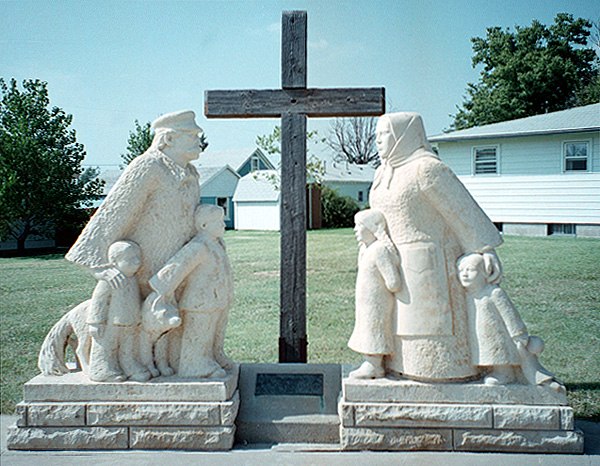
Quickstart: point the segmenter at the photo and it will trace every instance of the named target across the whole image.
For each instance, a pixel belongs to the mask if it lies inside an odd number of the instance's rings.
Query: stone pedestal
[[[420,450],[498,452],[583,453],[583,436],[581,432],[574,430],[573,408],[568,407],[566,397],[546,387],[526,385],[488,386],[480,383],[430,384],[404,380],[381,379],[375,380],[354,380],[347,378],[347,367],[342,382],[342,397],[339,403],[341,448],[345,450]]]
[[[228,450],[232,448],[235,431],[235,422],[240,402],[237,387],[240,366],[234,366],[223,379],[198,380],[173,377],[157,378],[145,383],[130,382],[118,383],[93,383],[79,372],[67,374],[61,377],[37,376],[24,385],[24,401],[17,406],[17,413],[20,417],[15,426],[9,428],[7,444],[9,449],[22,450],[79,450],[154,449],[203,450]]]

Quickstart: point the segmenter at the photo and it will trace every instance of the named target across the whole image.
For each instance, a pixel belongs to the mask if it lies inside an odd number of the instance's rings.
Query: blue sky
[[[257,135],[269,133],[278,120],[207,120],[203,114],[203,92],[208,89],[278,88],[280,84],[280,26],[282,10],[308,10],[308,86],[313,87],[386,87],[388,110],[421,112],[429,135],[437,134],[450,125],[455,106],[462,102],[467,82],[477,81],[478,71],[471,68],[471,37],[485,35],[486,27],[528,25],[535,18],[549,25],[558,11],[596,20],[600,17],[600,8],[596,0],[528,0],[481,1],[436,0],[323,0],[89,1],[0,1],[0,76],[6,78],[47,80],[52,104],[73,115],[79,141],[87,147],[86,165],[118,164],[135,118],[144,123],[172,110],[193,109],[206,133],[212,151],[253,147]],[[325,137],[330,121],[311,119],[309,126]]]

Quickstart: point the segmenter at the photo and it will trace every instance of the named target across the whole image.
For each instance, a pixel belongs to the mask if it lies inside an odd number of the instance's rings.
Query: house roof
[[[201,170],[205,167],[221,167],[228,165],[234,169],[234,171],[238,171],[247,160],[254,154],[258,152],[261,155],[275,168],[277,166],[274,162],[274,157],[268,156],[258,148],[247,148],[243,149],[234,149],[219,151],[211,151],[203,152],[195,163],[196,166]]]
[[[538,115],[455,131],[430,137],[429,142],[444,142],[473,139],[492,138],[567,133],[600,130],[600,103],[574,108],[561,111]]]
[[[241,178],[238,183],[233,199],[234,202],[241,202],[278,201],[280,193],[271,177],[278,177],[278,172],[275,170],[261,170],[249,173]]]
[[[325,162],[325,173],[323,176],[323,182],[372,182],[374,178],[375,168],[370,165],[360,165],[342,162]]]
[[[219,175],[222,172],[228,170],[234,174],[235,176],[239,177],[238,173],[232,168],[228,165],[219,167],[217,166],[213,167],[209,166],[197,166],[199,174],[199,183],[201,187],[203,186]]]

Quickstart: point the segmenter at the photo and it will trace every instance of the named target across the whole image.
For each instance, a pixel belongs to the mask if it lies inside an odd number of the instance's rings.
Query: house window
[[[259,170],[260,166],[259,156],[252,156],[251,161],[251,171],[255,171]]]
[[[224,210],[224,217],[227,221],[229,218],[229,208],[228,198],[224,197],[218,197],[216,200],[216,204]]]
[[[358,191],[358,200],[359,202],[363,202],[364,200],[364,196],[363,191]]]
[[[586,141],[570,141],[564,143],[563,147],[564,165],[564,172],[581,171],[588,171],[588,163],[589,143]]]
[[[576,235],[576,224],[548,224],[548,235],[569,235],[573,236]]]
[[[473,170],[474,174],[498,174],[498,146],[487,146],[485,147],[474,147],[473,152],[473,164],[474,166]]]

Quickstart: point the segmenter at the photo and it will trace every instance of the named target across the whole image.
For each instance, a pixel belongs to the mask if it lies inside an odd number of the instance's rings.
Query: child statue
[[[141,264],[141,251],[138,245],[131,241],[118,241],[110,245],[108,252],[109,263],[126,277],[120,288],[113,289],[106,280],[99,280],[92,295],[87,316],[87,322],[92,340],[89,364],[89,376],[91,380],[101,382],[130,380],[145,381],[150,378],[150,374],[135,358],[135,346],[137,328],[141,320],[141,300],[138,282],[135,276]]]
[[[554,376],[539,363],[538,356],[543,350],[543,339],[529,335],[526,327],[519,314],[505,292],[498,285],[499,278],[486,263],[483,254],[472,253],[458,259],[458,271],[459,279],[466,291],[471,358],[472,364],[488,371],[483,381],[488,385],[501,385],[516,382],[519,367],[529,384],[538,385],[546,384],[558,391],[564,391],[564,387],[554,380]]]
[[[388,234],[386,221],[381,211],[369,209],[357,213],[355,217],[355,234],[360,246],[358,261],[358,271],[356,285],[355,327],[348,344],[351,349],[364,355],[365,361],[359,368],[351,372],[349,377],[361,379],[381,378],[385,376],[384,356],[394,352],[393,317],[395,306],[395,293],[401,289],[400,257]]]
[[[223,208],[214,205],[199,205],[195,213],[196,236],[180,249],[150,280],[150,286],[168,302],[174,302],[173,297],[175,291],[184,280],[188,283],[178,300],[178,305],[183,322],[182,327],[181,347],[177,373],[180,377],[218,378],[226,376],[225,369],[232,367],[234,363],[224,354],[224,336],[229,310],[233,304],[233,275],[223,240],[225,229]]]

